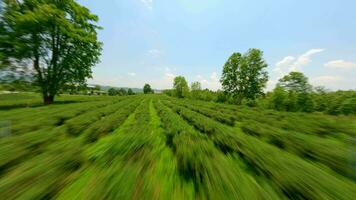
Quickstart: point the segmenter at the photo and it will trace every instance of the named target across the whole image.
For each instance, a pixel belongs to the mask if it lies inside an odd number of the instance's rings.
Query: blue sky
[[[223,65],[233,52],[245,52],[250,48],[258,48],[264,51],[264,57],[269,66],[268,70],[270,78],[268,89],[273,88],[278,78],[293,70],[301,71],[306,74],[313,85],[323,85],[331,89],[356,89],[356,0],[220,0],[107,0],[103,1],[93,0],[78,1],[100,17],[100,24],[104,29],[99,32],[99,38],[104,44],[101,61],[94,69],[93,78],[89,83],[125,87],[142,87],[144,83],[149,83],[156,89],[172,88],[172,79],[179,74],[185,76],[189,82],[200,81],[204,87],[216,90],[220,88],[219,80]]]

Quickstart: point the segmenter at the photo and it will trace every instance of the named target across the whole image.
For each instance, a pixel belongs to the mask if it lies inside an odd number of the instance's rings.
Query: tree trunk
[[[43,97],[44,103],[46,105],[48,105],[53,103],[54,101],[54,96],[48,95],[50,96],[46,95]]]
[[[237,100],[236,101],[237,105],[241,105],[242,103],[243,98],[243,94],[241,93],[237,95]]]

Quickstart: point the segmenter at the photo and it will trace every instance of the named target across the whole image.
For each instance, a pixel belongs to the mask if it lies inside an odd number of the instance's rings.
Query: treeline
[[[345,115],[356,114],[356,91],[331,91],[320,86],[314,87],[308,82],[308,78],[301,72],[291,72],[280,79],[276,85],[273,91],[265,93],[264,89],[268,80],[267,71],[264,69],[268,66],[262,57],[263,53],[257,49],[250,49],[246,54],[234,53],[224,65],[222,76],[220,80],[222,85],[223,90],[213,91],[206,89],[202,89],[200,82],[193,82],[190,87],[184,77],[180,76],[174,78],[173,89],[163,91],[164,94],[180,98],[187,98],[224,103],[243,105],[254,107],[258,107],[266,109],[272,109],[280,111],[297,112],[321,112],[334,115],[344,114]]]
[[[108,95],[111,96],[120,96],[133,95],[135,94],[131,88],[127,89],[129,90],[122,89],[124,88],[117,89],[113,88],[110,88],[108,91]]]

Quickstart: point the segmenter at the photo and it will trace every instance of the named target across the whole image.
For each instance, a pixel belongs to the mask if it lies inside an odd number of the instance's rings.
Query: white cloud
[[[153,8],[153,0],[141,0],[141,1],[146,8],[150,10],[154,9]]]
[[[314,54],[320,53],[324,51],[324,49],[311,49],[309,50],[296,58],[297,57],[291,56],[287,56],[282,59],[275,64],[275,68],[272,70],[278,74],[279,78],[292,71],[300,71],[302,67],[308,64],[312,61],[311,58]]]
[[[212,72],[212,74],[208,77],[210,78],[204,78],[204,76],[200,75],[200,74],[196,76],[196,80],[200,82],[202,84],[202,88],[207,88],[212,90],[216,90],[221,89],[221,85],[219,81],[218,74],[216,72]]]
[[[210,77],[212,81],[217,82],[219,82],[218,76],[216,72],[213,72]]]
[[[294,60],[295,60],[295,57],[291,56],[287,56],[283,58],[283,59],[276,63],[276,67],[272,70],[281,76],[286,72],[283,71],[288,70],[285,68],[292,65]]]
[[[203,79],[203,76],[199,74],[196,76],[196,79],[200,80]]]
[[[313,55],[324,51],[324,49],[310,49],[305,53],[298,57],[298,59],[291,65],[291,69],[292,71],[296,70],[300,70],[301,67],[306,65],[310,63],[311,61],[311,56]]]
[[[287,66],[292,64],[292,63],[295,59],[295,57],[291,56],[287,56],[285,57],[280,61],[276,63],[277,68],[278,67],[282,67]]]
[[[265,91],[272,91],[275,87],[277,83],[277,80],[268,80],[268,82],[267,82]]]
[[[129,72],[128,75],[131,76],[136,76],[136,73],[132,72]]]
[[[324,75],[322,76],[313,77],[310,79],[310,83],[314,86],[324,86],[331,89],[338,89],[343,88],[348,84],[349,80],[345,80],[345,78],[341,76],[335,75]]]
[[[150,81],[148,82],[152,83],[152,87],[156,89],[169,89],[173,87],[173,81],[176,76],[176,75],[170,72],[166,72],[163,76],[162,78],[156,79]]]
[[[165,77],[169,78],[173,80],[176,76],[175,74],[171,73],[167,73],[166,72]]]
[[[312,84],[313,83],[316,83],[318,85],[327,83],[331,84],[341,80],[344,79],[340,76],[324,75],[326,76],[318,76],[311,79]]]
[[[334,61],[330,61],[324,64],[325,67],[337,69],[356,69],[356,63],[351,62],[342,60],[332,60]]]
[[[153,57],[158,57],[164,53],[160,50],[158,49],[150,49],[148,52],[148,54],[152,56]]]

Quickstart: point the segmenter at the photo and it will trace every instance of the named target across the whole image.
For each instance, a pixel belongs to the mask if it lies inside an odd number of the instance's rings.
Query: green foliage
[[[280,111],[297,112],[322,112],[327,114],[338,115],[342,114],[347,115],[355,115],[356,112],[354,100],[356,97],[355,91],[343,91],[331,92],[322,87],[315,87],[312,91],[312,86],[308,83],[308,79],[301,72],[291,72],[291,73],[282,78],[273,91],[254,99],[245,98],[239,103],[251,107],[258,107],[266,109],[272,109]],[[191,85],[193,86],[190,95],[187,91],[185,96],[191,99],[201,100],[206,101],[232,104],[236,104],[236,95],[219,90],[215,92],[208,89],[201,90],[198,82]],[[239,54],[235,54],[231,58],[231,60],[226,64],[231,67],[231,63],[241,62],[242,56]],[[173,96],[178,97],[176,89],[164,90],[163,93],[169,96]],[[231,74],[228,74],[230,78],[226,79],[227,74],[225,74],[226,81],[231,80]]]
[[[346,115],[353,114],[355,115],[356,113],[356,97],[354,97],[352,98],[346,99],[342,104],[340,109],[341,113],[346,114]]]
[[[129,88],[127,92],[128,95],[134,95],[135,94],[131,88]]]
[[[44,103],[49,104],[53,103],[54,98],[66,83],[79,84],[84,84],[87,78],[91,77],[91,67],[97,63],[99,59],[101,48],[101,44],[97,39],[97,31],[100,27],[94,24],[99,20],[97,16],[90,13],[88,9],[80,5],[74,0],[56,1],[52,0],[38,1],[34,0],[14,1],[4,1],[4,10],[1,16],[0,36],[1,40],[6,39],[4,46],[5,47],[1,52],[1,63],[18,67],[20,62],[31,63],[36,74],[36,82],[40,87],[44,99]]]
[[[355,191],[352,187],[353,183],[343,179],[339,179],[338,176],[323,167],[316,167],[320,165],[313,165],[294,155],[278,149],[265,143],[261,140],[255,137],[245,135],[238,129],[233,129],[222,125],[205,116],[192,112],[186,111],[181,107],[167,104],[189,122],[203,132],[209,135],[214,142],[222,151],[230,153],[235,152],[239,152],[244,163],[255,173],[260,177],[267,177],[279,187],[278,191],[283,191],[284,195],[290,198],[297,198],[300,194],[304,198],[318,198],[318,196],[323,196],[329,198],[338,198],[351,199]],[[311,191],[305,190],[305,187],[314,189]],[[274,142],[274,144],[280,146],[279,142]],[[271,157],[264,155],[276,155]],[[343,161],[343,165],[348,164]],[[325,188],[330,187],[330,190]]]
[[[268,98],[269,104],[269,108],[275,109],[279,111],[287,111],[294,112],[298,111],[307,112],[311,112],[315,111],[315,95],[314,97],[311,90],[312,86],[308,83],[308,79],[302,73],[298,72],[290,72],[289,74],[280,79],[276,87],[273,91]]]
[[[189,89],[188,84],[186,80],[183,76],[178,76],[174,78],[173,87],[174,91],[174,95],[179,98],[189,97]]]
[[[288,91],[292,92],[301,93],[305,93],[310,92],[312,87],[311,86],[308,82],[308,79],[303,73],[299,72],[290,72],[289,74],[280,79],[277,85],[283,88]]]
[[[164,91],[163,89],[163,94],[170,96],[174,96],[174,90],[172,89],[165,89]]]
[[[99,96],[74,96],[64,95],[58,98],[59,103],[48,106],[40,105],[39,95],[23,94],[0,95],[0,107],[6,105],[6,110],[0,110],[0,193],[4,199],[262,199],[353,199],[356,193],[356,171],[353,165],[356,161],[352,155],[355,151],[356,121],[354,116],[332,116],[320,114],[291,113],[195,100],[174,98],[166,95],[140,95],[121,97]],[[353,102],[345,101],[345,105],[339,108],[349,109]],[[28,101],[28,107],[21,106],[24,101]]]
[[[127,91],[123,88],[116,89],[114,88],[109,88],[108,93],[109,96],[121,96],[132,95],[134,94],[132,90],[133,89],[128,89]]]
[[[193,92],[194,91],[198,91],[202,90],[201,83],[199,82],[193,82],[191,85],[191,91]]]
[[[143,89],[144,94],[151,94],[155,92],[152,90],[150,85],[149,84],[145,84],[143,88]]]
[[[111,96],[116,96],[118,94],[116,89],[114,88],[110,88],[108,91],[108,95]]]
[[[285,111],[287,108],[288,95],[287,91],[284,90],[283,87],[277,86],[273,91],[271,97],[270,104],[271,108],[272,108],[279,111]]]
[[[244,98],[254,100],[262,94],[263,94],[263,89],[267,83],[268,77],[267,73],[265,69],[267,65],[263,58],[263,52],[257,49],[251,49],[243,55],[240,53],[234,53],[228,60],[223,67],[223,71],[221,81],[222,86],[224,91],[232,95],[237,99],[237,103],[240,104]]]

